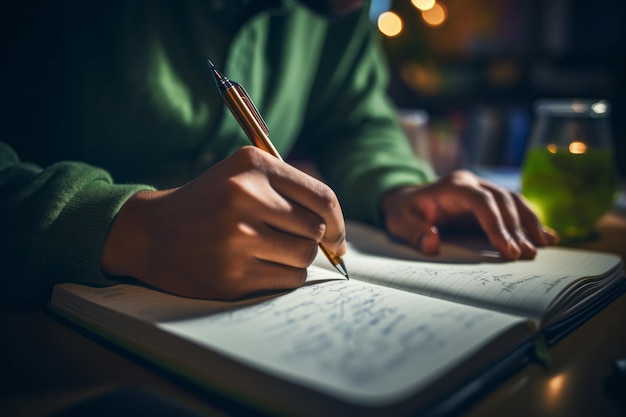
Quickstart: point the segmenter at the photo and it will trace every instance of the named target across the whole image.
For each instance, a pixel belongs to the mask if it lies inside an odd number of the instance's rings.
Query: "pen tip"
[[[207,59],[207,63],[216,85],[221,95],[226,91],[225,90],[233,86],[233,83],[220,73],[218,69],[215,66],[210,59]]]
[[[350,279],[348,273],[347,269],[344,262],[342,261],[334,266],[348,281]]]

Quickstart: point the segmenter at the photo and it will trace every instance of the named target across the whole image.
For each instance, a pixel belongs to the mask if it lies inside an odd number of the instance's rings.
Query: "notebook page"
[[[204,310],[201,301],[192,301],[196,305],[191,310],[186,306],[189,300],[138,287],[120,286],[106,298],[101,294],[94,295],[93,291],[83,296],[143,320],[154,321],[161,329],[293,382],[314,388],[334,397],[363,404],[384,404],[410,395],[459,363],[484,343],[511,325],[521,322],[519,318],[356,281],[335,280],[314,282],[290,293],[239,308],[224,310],[208,301]],[[329,273],[312,267],[311,277],[328,277]]]
[[[424,260],[424,256],[417,254],[422,260],[408,260],[412,249],[390,241],[382,232],[352,233],[348,228],[348,252],[344,259],[351,275],[355,279],[384,285],[435,297],[498,310],[534,319],[538,322],[551,304],[580,278],[600,276],[620,263],[619,257],[609,254],[592,253],[555,247],[540,248],[535,260],[522,260],[507,262],[478,253],[462,262],[459,257],[448,263],[443,257],[433,261]],[[349,239],[355,236],[361,239],[367,238],[367,244]],[[322,266],[325,260],[317,258],[316,264]],[[397,249],[398,259],[390,258]],[[379,252],[385,256],[376,256]]]
[[[160,323],[163,328],[266,371],[317,389],[329,395],[363,404],[384,404],[410,395],[458,363],[487,339],[514,322],[515,318],[476,309],[357,282],[333,281],[304,287],[285,297],[280,297],[247,309],[213,316],[176,322]]]

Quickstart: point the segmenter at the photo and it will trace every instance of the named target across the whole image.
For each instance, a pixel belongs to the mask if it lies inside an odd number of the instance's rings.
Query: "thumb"
[[[439,253],[440,245],[440,236],[437,227],[424,221],[416,216],[411,216],[410,219],[404,218],[404,221],[396,221],[388,225],[388,231],[422,253],[429,255],[434,255]]]
[[[383,208],[385,223],[385,227],[390,234],[402,240],[414,248],[425,254],[431,255],[438,254],[440,247],[440,237],[438,229],[428,219],[435,218],[434,213],[437,209],[434,203],[428,198],[417,199],[415,194],[416,188],[408,187],[387,193],[383,201]]]

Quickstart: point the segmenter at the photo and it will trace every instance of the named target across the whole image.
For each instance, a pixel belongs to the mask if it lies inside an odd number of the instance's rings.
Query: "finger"
[[[242,273],[235,279],[231,279],[216,288],[210,285],[207,289],[202,288],[191,291],[181,291],[181,295],[196,297],[205,290],[210,298],[229,300],[235,300],[262,291],[286,290],[291,289],[298,288],[306,282],[307,272],[306,268],[298,268],[257,259],[250,259],[244,264],[239,272]]]
[[[297,198],[298,193],[306,195],[311,184],[319,183],[312,178],[268,154],[255,148],[251,148],[240,154],[243,163],[249,163],[252,167],[247,173],[240,175],[229,181],[231,197],[234,201],[233,205],[246,221],[250,219],[259,219],[278,230],[314,240],[318,242],[322,240],[327,230],[327,226],[324,219],[313,211],[291,200]],[[286,192],[285,184],[296,183]],[[283,184],[283,189],[279,188],[275,184]]]
[[[411,246],[425,254],[432,255],[439,253],[440,247],[440,236],[437,228],[423,219],[421,212],[418,207],[413,207],[403,215],[388,218],[386,226],[389,233],[405,242]]]
[[[249,166],[250,171],[260,172],[267,180],[272,189],[286,200],[295,203],[320,217],[325,225],[324,235],[321,241],[331,250],[337,254],[341,255],[345,253],[345,225],[340,205],[333,191],[327,185],[264,151],[253,147],[243,147],[234,155],[238,157],[236,161],[240,167]],[[263,191],[255,193],[260,197],[259,203],[267,203]],[[251,194],[255,194],[254,189]]]
[[[513,198],[512,193],[499,187],[484,181],[481,185],[486,188],[492,193],[499,207],[502,218],[510,234],[517,244],[521,251],[521,258],[528,259],[534,258],[537,252],[536,248],[527,238],[522,228],[518,211],[518,206]]]
[[[327,185],[286,164],[285,175],[270,177],[270,183],[274,189],[287,200],[319,216],[325,225],[325,230],[321,241],[336,253],[341,255],[345,253],[345,227],[343,215],[339,203],[335,194]]]
[[[256,236],[256,243],[254,248],[252,248],[252,252],[257,259],[296,268],[306,268],[312,263],[316,256],[318,251],[317,241],[307,238],[296,236],[274,228],[268,225],[261,225]]]
[[[326,225],[321,217],[296,203],[286,199],[273,190],[268,190],[264,203],[258,205],[257,214],[257,218],[261,219],[266,225],[278,231],[314,241],[316,243],[320,242],[324,236],[326,229]]]
[[[289,208],[285,211],[274,211],[268,220],[268,225],[278,230],[319,243],[324,237],[327,227],[324,221],[321,217],[293,202],[287,202]]]
[[[298,288],[305,283],[307,275],[307,268],[299,268],[290,266],[283,264],[275,263],[260,259],[250,260],[248,272],[246,270],[246,276],[255,278],[246,280],[246,283],[242,285],[241,290],[247,293],[257,292],[263,290],[277,290]]]
[[[515,193],[512,195],[519,213],[522,226],[526,231],[530,238],[535,244],[543,246],[553,244],[557,241],[558,237],[555,231],[541,224],[541,223],[537,216],[530,207],[524,198],[519,194]]]
[[[439,253],[440,247],[440,236],[438,231],[436,227],[432,226],[427,228],[422,235],[419,248],[422,253],[430,255],[435,255]]]
[[[484,188],[468,188],[460,190],[464,194],[465,198],[470,204],[474,215],[489,239],[496,249],[500,251],[505,258],[514,259],[518,259],[522,253],[520,248],[510,234],[506,225],[502,217],[501,211],[495,198],[491,192]]]

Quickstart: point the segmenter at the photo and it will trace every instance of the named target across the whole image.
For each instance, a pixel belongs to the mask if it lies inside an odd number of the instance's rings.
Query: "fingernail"
[[[439,249],[438,244],[438,238],[435,230],[431,229],[424,233],[420,239],[419,248],[420,246],[420,251],[426,254],[437,254]]]
[[[524,249],[522,251],[524,255],[524,257],[529,258],[536,256],[537,252],[537,248],[536,247],[529,239],[524,236],[519,236],[519,242],[520,248]]]
[[[548,242],[549,243],[557,243],[559,240],[559,236],[557,232],[553,229],[545,225],[541,227],[545,237],[546,235]]]
[[[510,235],[507,240],[509,253],[511,253],[513,258],[519,258],[522,252],[520,247]]]

